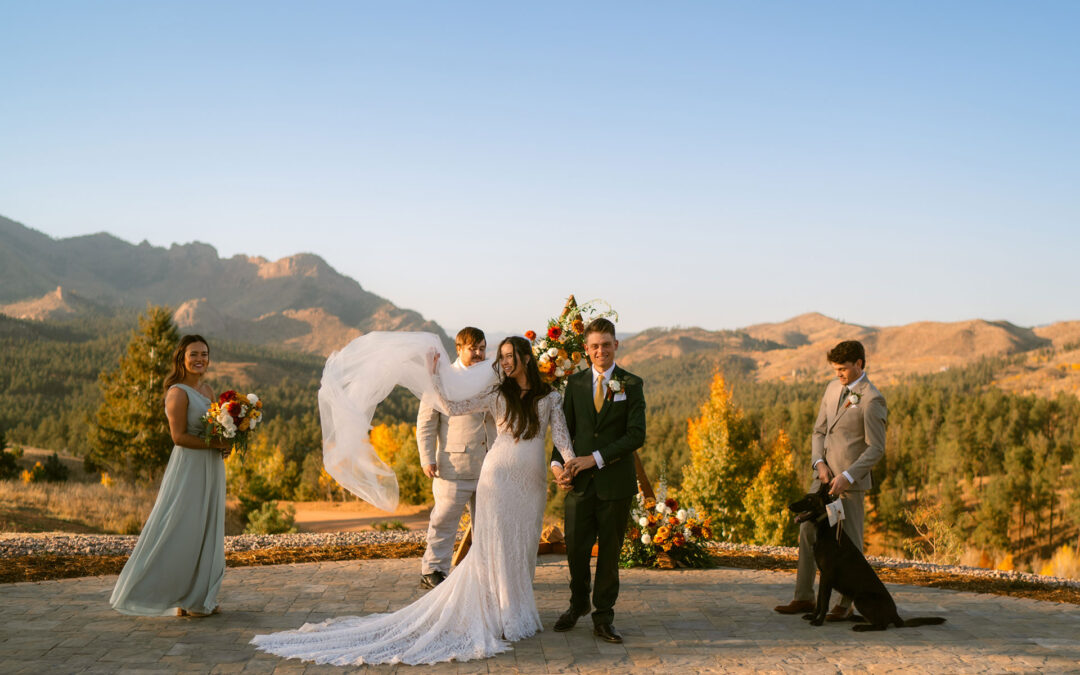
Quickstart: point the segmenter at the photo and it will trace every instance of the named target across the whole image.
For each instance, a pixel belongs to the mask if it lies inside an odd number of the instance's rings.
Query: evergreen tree
[[[713,517],[714,531],[720,540],[746,542],[752,536],[754,525],[745,508],[743,497],[761,465],[759,447],[742,412],[735,404],[722,374],[716,373],[710,386],[710,397],[701,405],[699,418],[688,420],[687,442],[690,448],[690,462],[683,470],[683,481],[679,492],[681,499],[699,511]]]
[[[164,410],[163,380],[171,370],[171,356],[179,341],[179,335],[171,319],[171,309],[151,305],[138,320],[138,329],[132,332],[125,355],[114,370],[102,372],[99,378],[101,401],[94,420],[89,426],[87,459],[95,465],[107,469],[111,475],[151,483],[167,463],[173,445]]]
[[[752,521],[754,530],[748,543],[759,545],[795,545],[797,541],[797,530],[792,516],[786,507],[798,498],[800,492],[794,465],[790,439],[782,429],[770,447],[764,463],[751,484],[744,498],[746,510]]]

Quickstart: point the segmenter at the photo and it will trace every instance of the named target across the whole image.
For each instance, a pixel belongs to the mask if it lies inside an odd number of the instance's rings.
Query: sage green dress
[[[132,554],[123,568],[110,599],[111,606],[119,612],[130,615],[153,616],[175,615],[177,608],[208,614],[217,606],[217,596],[224,576],[225,564],[224,546],[225,484],[224,460],[220,451],[174,446],[155,503]],[[201,437],[203,426],[202,418],[212,402],[192,387],[177,384],[188,396],[187,433]]]

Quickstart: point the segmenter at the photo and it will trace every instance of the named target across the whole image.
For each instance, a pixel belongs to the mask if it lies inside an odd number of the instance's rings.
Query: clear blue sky
[[[372,291],[434,319],[452,332],[465,323],[514,332],[538,327],[568,293],[607,299],[620,311],[624,330],[673,325],[731,328],[816,311],[861,324],[890,325],[919,320],[1007,319],[1025,326],[1079,317],[1080,264],[1080,2],[542,2],[96,2],[0,0],[0,213],[57,238],[106,231],[135,243],[208,242],[224,256],[316,253]]]

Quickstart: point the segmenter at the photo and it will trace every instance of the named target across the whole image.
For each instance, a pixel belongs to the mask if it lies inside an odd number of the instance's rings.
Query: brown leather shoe
[[[838,604],[839,605],[834,606],[826,616],[826,621],[834,622],[839,621],[846,621],[851,619],[854,611],[853,606],[844,607]]]
[[[779,605],[774,608],[775,611],[782,614],[802,614],[812,612],[815,608],[815,603],[811,601],[801,600],[793,600],[792,602],[786,605]]]

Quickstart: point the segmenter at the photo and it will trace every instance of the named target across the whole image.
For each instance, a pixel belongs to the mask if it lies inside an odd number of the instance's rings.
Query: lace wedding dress
[[[454,403],[443,399],[440,379],[435,377],[435,387],[444,407],[454,415],[490,410],[498,426],[498,435],[487,454],[478,480],[472,549],[442,583],[414,603],[394,613],[332,619],[318,624],[307,624],[297,630],[257,636],[251,641],[261,650],[285,657],[343,666],[386,663],[429,664],[456,659],[460,661],[488,657],[510,649],[510,643],[531,636],[542,629],[532,587],[546,495],[547,458],[544,446],[544,430],[550,427],[554,444],[567,461],[574,456],[558,392],[552,392],[538,402],[540,433],[530,440],[516,440],[505,424],[505,404],[500,394],[494,391]]]

